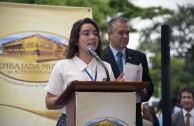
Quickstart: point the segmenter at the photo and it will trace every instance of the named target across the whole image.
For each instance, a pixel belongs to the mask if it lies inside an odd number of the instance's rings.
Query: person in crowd
[[[146,104],[142,104],[142,112],[143,122],[143,126],[153,126],[154,122],[154,120],[150,112],[149,108]]]
[[[93,57],[88,51],[88,46],[91,46],[99,56],[100,57],[101,57],[102,49],[102,44],[99,33],[99,29],[96,23],[92,19],[88,18],[84,18],[74,23],[70,33],[69,44],[68,50],[66,58],[56,63],[54,68],[53,69],[48,83],[45,89],[46,89],[47,93],[45,98],[46,106],[49,109],[59,109],[62,114],[60,118],[57,123],[57,126],[66,126],[66,109],[65,105],[55,105],[55,102],[60,95],[66,88],[68,84],[69,83],[75,80],[82,81],[101,81],[105,78],[107,78],[107,75],[103,67],[99,61],[94,58]],[[115,80],[113,72],[111,68],[110,64],[107,63],[103,61],[108,70],[109,75],[111,81],[123,81],[123,74],[122,74]]]
[[[176,97],[172,97],[171,101],[172,113],[173,114],[178,112],[181,111],[181,108],[178,102]]]
[[[145,54],[139,51],[127,48],[127,46],[129,42],[129,38],[130,28],[128,22],[128,20],[122,17],[114,17],[116,18],[112,18],[108,23],[108,36],[110,44],[104,49],[103,50],[103,54],[102,59],[107,62],[110,63],[115,77],[116,79],[122,72],[123,74],[123,66],[127,63],[136,64],[134,65],[139,65],[141,64],[143,68],[142,81],[146,81],[151,83],[150,84],[147,88],[142,90],[137,96],[138,97],[141,99],[139,103],[136,104],[136,126],[142,126],[141,104],[141,102],[145,102],[149,100],[152,95],[154,90],[153,88],[153,84],[150,77],[148,67],[147,59]],[[121,60],[118,59],[122,58],[121,59]],[[117,65],[120,64],[122,65]]]
[[[180,90],[179,95],[180,104],[182,108],[182,110],[173,114],[172,115],[172,126],[194,126],[194,88],[190,87],[185,87]]]
[[[153,122],[153,126],[160,126],[159,121],[154,110],[153,109],[153,108],[148,106],[148,108],[150,112],[151,116],[152,114]]]
[[[160,100],[158,104],[157,110],[155,110],[156,116],[157,117],[159,121],[159,125],[162,126],[163,126],[163,119],[162,106],[162,100]]]
[[[163,106],[162,103],[163,105],[162,100],[160,100],[157,107],[155,108],[155,112],[157,117],[159,121],[159,125],[162,126],[163,126],[163,119],[162,106]],[[171,100],[171,114],[174,114],[180,111],[181,111],[181,107],[180,106],[177,102],[177,98],[176,97],[172,97]]]

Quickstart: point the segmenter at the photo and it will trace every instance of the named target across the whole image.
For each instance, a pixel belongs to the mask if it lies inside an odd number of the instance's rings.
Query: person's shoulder
[[[66,62],[70,59],[62,59],[57,62],[57,63],[61,63]]]
[[[109,57],[111,53],[112,55],[112,52],[109,46],[105,47],[102,51],[102,58],[103,60],[107,59],[108,55]]]
[[[55,65],[63,65],[71,61],[70,59],[64,59],[57,61]]]
[[[109,50],[111,48],[108,46],[106,47],[101,51],[105,52]]]
[[[105,50],[111,47],[108,46],[110,45],[106,46],[106,47],[102,49]]]
[[[176,118],[181,115],[183,115],[183,113],[184,112],[181,111],[177,112],[173,114],[172,113],[172,118]]]
[[[145,53],[141,51],[133,49],[127,48],[126,47],[126,51],[132,53],[141,55],[145,55]]]

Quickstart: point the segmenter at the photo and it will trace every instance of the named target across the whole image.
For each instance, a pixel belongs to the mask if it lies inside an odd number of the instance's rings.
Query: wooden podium
[[[117,101],[114,102],[114,101],[108,105],[106,110],[111,108],[109,107],[116,104],[119,104],[116,102],[120,102],[119,99],[123,99],[121,97],[130,95],[130,94],[134,95],[149,85],[149,82],[113,82],[107,81],[109,82],[104,81],[102,82],[82,81],[71,81],[73,82],[69,83],[66,89],[55,102],[56,105],[66,105],[66,125],[69,126],[80,126],[76,120],[77,120],[77,114],[76,116],[79,107],[78,106],[82,103],[80,102],[89,103],[85,105],[89,107],[85,110],[89,110],[89,109],[92,105],[99,104],[100,101],[101,103],[101,98],[106,97],[108,92],[109,97],[105,102],[109,100],[109,98],[113,100],[113,96],[115,100],[117,99]],[[136,109],[135,104],[136,106],[136,95],[135,97],[135,101],[133,100],[127,100],[130,98],[128,98],[121,104],[130,104],[128,103],[133,104],[133,106],[129,111],[133,110],[133,122],[135,119],[135,113],[134,113]],[[101,95],[97,101],[98,102],[94,103],[95,101],[90,97],[92,93],[96,93]],[[121,107],[117,107],[118,111],[122,111]],[[111,121],[106,119],[106,123],[111,123]],[[81,101],[79,100],[80,96],[84,97]],[[96,106],[93,110],[92,108],[93,113],[95,113]],[[80,93],[81,95],[78,97],[76,96]],[[92,99],[92,101],[86,101],[90,99]],[[120,98],[115,98],[117,96]],[[99,108],[99,105],[96,107]],[[135,125],[135,122],[132,124]],[[90,126],[88,125],[83,125],[86,126]],[[134,100],[134,96],[132,96],[133,98]],[[129,105],[125,105],[123,106],[127,106]],[[83,117],[83,113],[81,116]],[[106,107],[104,104],[103,107],[104,105],[106,109]],[[98,108],[97,113],[99,110]],[[89,125],[93,126],[92,124]],[[104,109],[100,109],[101,110],[103,110]],[[121,125],[126,125],[124,124],[123,124]],[[127,101],[126,103],[124,102]],[[115,112],[115,107],[114,110]],[[104,122],[105,124],[105,119]]]

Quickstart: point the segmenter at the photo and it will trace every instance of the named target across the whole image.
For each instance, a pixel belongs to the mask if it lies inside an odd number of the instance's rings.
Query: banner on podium
[[[102,125],[113,126],[135,126],[136,114],[136,93],[134,92],[123,92],[117,93],[119,92],[114,93],[110,92],[77,92],[76,95],[76,126],[98,126]]]

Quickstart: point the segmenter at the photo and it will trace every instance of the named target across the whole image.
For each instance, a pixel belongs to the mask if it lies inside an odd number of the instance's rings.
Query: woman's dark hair
[[[79,20],[73,24],[73,25],[70,36],[69,41],[68,51],[67,54],[66,58],[68,59],[73,58],[78,51],[78,48],[77,44],[80,36],[79,35],[80,30],[82,25],[87,24],[91,24],[95,27],[98,34],[99,40],[98,46],[96,50],[95,50],[99,57],[101,58],[102,54],[102,44],[99,33],[99,29],[96,23],[96,22],[89,18],[85,18],[81,20]]]

